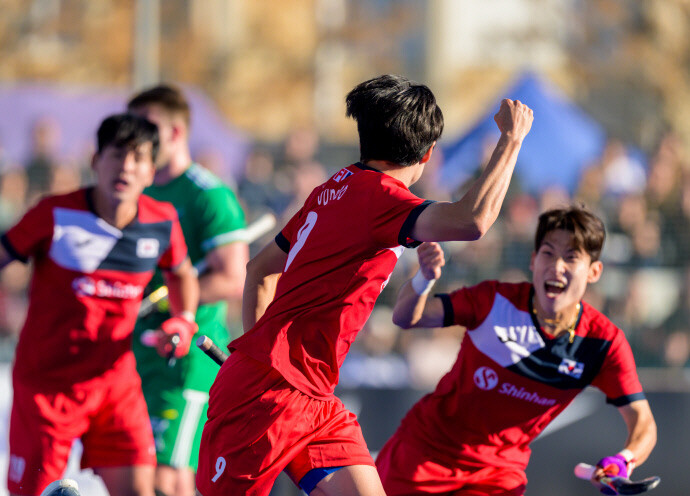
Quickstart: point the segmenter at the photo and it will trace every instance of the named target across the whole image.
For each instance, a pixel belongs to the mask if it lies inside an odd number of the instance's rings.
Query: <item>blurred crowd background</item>
[[[520,174],[521,161],[499,219],[482,241],[443,244],[448,264],[436,289],[439,293],[488,279],[527,280],[537,217],[543,209],[580,201],[600,214],[607,224],[603,279],[589,289],[586,299],[626,332],[639,366],[684,372],[690,356],[690,2],[680,0],[361,0],[0,0],[0,233],[13,224],[40,195],[68,191],[91,181],[92,135],[105,110],[121,110],[129,92],[162,81],[181,85],[203,105],[193,106],[192,128],[203,128],[204,139],[192,140],[195,159],[235,187],[250,220],[269,210],[277,215],[280,226],[297,210],[311,190],[337,170],[358,160],[356,126],[344,117],[344,96],[355,83],[382,73],[400,73],[431,86],[447,119],[444,135],[422,181],[412,188],[419,196],[439,200],[458,199],[496,141],[487,133],[481,150],[455,166],[450,159],[484,117],[493,115],[506,88],[526,74],[538,79],[596,129],[591,155],[566,172],[571,181],[536,184]],[[430,388],[454,361],[463,331],[459,328],[401,331],[391,323],[391,309],[400,285],[416,271],[416,252],[407,250],[341,371],[342,386]],[[0,273],[0,360],[9,361],[25,314],[30,268],[13,263]],[[557,158],[535,165],[546,173],[560,172],[564,164]],[[535,137],[534,144],[564,157],[572,152]],[[233,333],[240,333],[239,303],[231,314]],[[535,125],[549,114],[547,109],[535,113]],[[275,231],[252,246],[254,253]],[[572,137],[566,128],[559,137],[566,142]],[[234,144],[231,151],[213,143]]]

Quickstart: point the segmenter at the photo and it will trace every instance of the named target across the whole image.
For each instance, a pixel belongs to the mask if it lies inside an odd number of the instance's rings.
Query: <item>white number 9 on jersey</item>
[[[221,476],[224,471],[226,467],[226,461],[224,457],[218,457],[216,461],[216,466],[215,464],[216,472],[211,481],[215,483],[220,476]]]
[[[287,261],[284,270],[286,272],[297,254],[303,247],[316,222],[318,216],[316,212],[310,211],[307,215],[304,225],[300,228],[297,234],[297,239],[294,245],[289,252]]]

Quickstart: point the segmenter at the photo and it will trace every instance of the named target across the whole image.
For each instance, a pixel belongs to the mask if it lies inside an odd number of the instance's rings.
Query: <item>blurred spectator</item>
[[[604,191],[605,194],[614,196],[632,193],[640,193],[644,190],[646,183],[646,172],[644,166],[630,155],[623,144],[617,140],[610,140],[605,147],[601,161],[601,166],[603,171]]]
[[[36,196],[43,194],[49,191],[56,165],[56,158],[57,148],[60,138],[60,130],[57,121],[49,117],[45,116],[40,118],[35,122],[31,132],[31,154],[26,163],[25,168],[28,179],[28,195],[32,204]]]
[[[248,212],[254,212],[269,209],[274,213],[280,215],[285,209],[289,203],[290,199],[287,193],[279,189],[275,182],[275,172],[273,156],[267,150],[256,148],[250,154],[247,161],[244,175],[239,184],[238,188],[239,194],[245,205]]]
[[[378,305],[374,310],[345,359],[340,371],[340,378],[339,385],[352,388],[359,387],[402,388],[410,385],[410,375],[407,363],[403,357],[396,351],[400,329],[392,323],[392,309],[384,305]]]

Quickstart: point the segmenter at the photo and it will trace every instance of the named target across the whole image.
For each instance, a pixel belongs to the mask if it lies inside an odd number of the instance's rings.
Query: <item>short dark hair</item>
[[[171,115],[180,115],[184,120],[188,128],[190,124],[190,106],[183,92],[178,88],[169,84],[161,84],[142,91],[133,96],[128,102],[127,107],[129,110],[149,105],[158,105]]]
[[[134,148],[146,142],[151,142],[152,146],[152,158],[155,163],[159,147],[159,135],[157,126],[144,118],[129,114],[116,114],[107,117],[102,122],[97,132],[97,152],[102,153],[105,148],[110,146]]]
[[[346,116],[356,119],[360,143],[360,160],[383,160],[406,166],[418,163],[441,134],[444,126],[443,115],[431,90],[425,85],[416,83],[398,75],[382,75],[359,84],[349,92],[346,98]]]
[[[592,262],[599,260],[605,239],[605,226],[601,219],[582,205],[572,205],[568,207],[551,209],[542,213],[539,217],[538,225],[535,236],[535,251],[539,250],[547,233],[556,230],[565,230],[573,233],[573,248],[578,250],[582,249],[589,255]]]

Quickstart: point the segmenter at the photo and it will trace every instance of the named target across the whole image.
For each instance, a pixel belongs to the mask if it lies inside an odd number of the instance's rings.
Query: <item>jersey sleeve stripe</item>
[[[11,257],[24,263],[28,263],[28,257],[22,255],[16,250],[7,237],[5,233],[0,237],[0,241],[8,253]]]
[[[204,252],[206,252],[223,245],[239,241],[247,241],[247,234],[246,229],[243,228],[220,234],[204,241],[201,243],[201,247]]]
[[[443,307],[443,327],[448,327],[454,325],[454,312],[451,300],[449,294],[437,294],[434,296],[440,299]]]
[[[275,240],[276,244],[286,253],[289,253],[290,249],[290,243],[284,235],[281,232],[276,235]]]
[[[430,205],[435,202],[431,200],[425,200],[425,201],[411,210],[401,228],[398,238],[399,244],[410,249],[418,246],[422,243],[416,240],[411,236],[411,232],[420,214]]]
[[[607,403],[619,407],[627,405],[635,401],[642,400],[646,399],[645,394],[642,392],[633,394],[627,395],[612,399],[608,398],[606,400]]]

